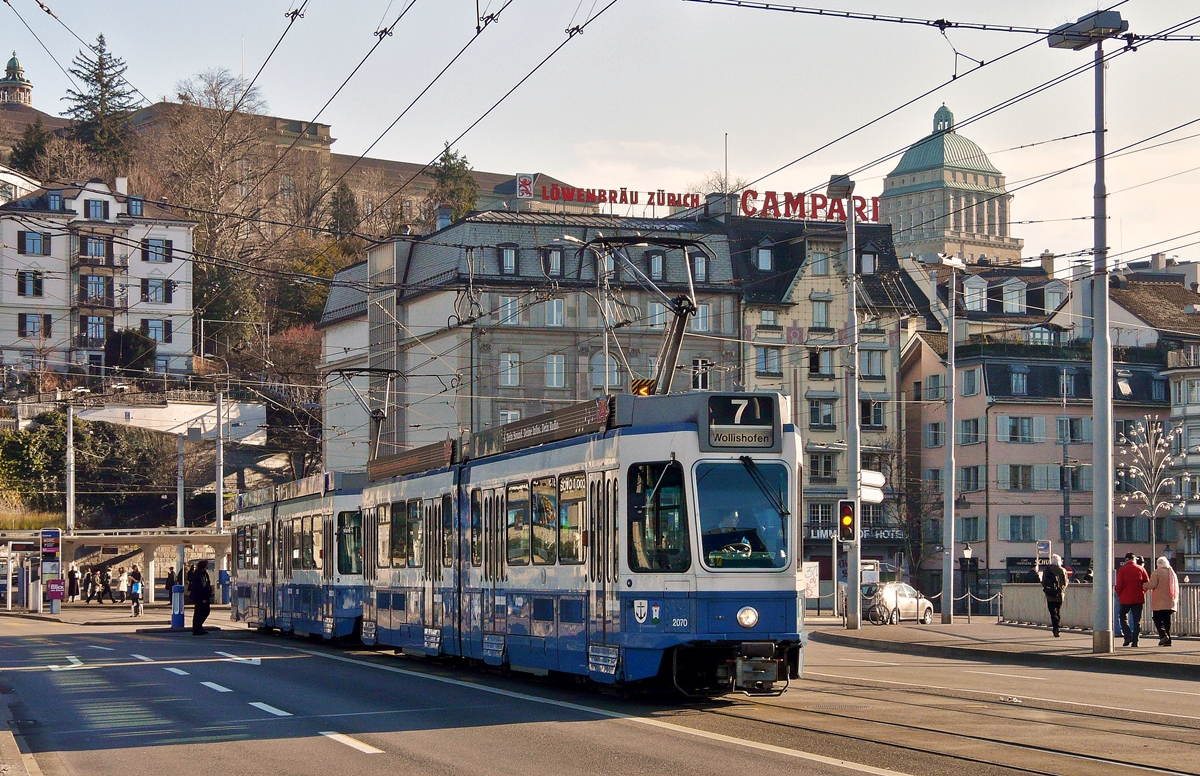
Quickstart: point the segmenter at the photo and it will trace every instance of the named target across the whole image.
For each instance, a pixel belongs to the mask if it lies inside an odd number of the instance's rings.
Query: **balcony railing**
[[[1167,354],[1167,368],[1193,367],[1200,367],[1200,350],[1188,348],[1188,349],[1169,351]]]
[[[114,295],[89,295],[85,293],[77,293],[73,301],[73,306],[78,307],[96,308],[113,311],[126,309],[128,305],[128,297],[126,293],[121,293]]]
[[[119,255],[115,255],[111,258],[101,255],[102,256],[91,255],[80,252],[76,252],[72,254],[72,266],[98,267],[119,268],[128,268],[129,258],[127,254]]]
[[[86,335],[79,335],[76,340],[76,343],[79,348],[90,349],[103,349],[105,345],[105,337],[90,337]]]

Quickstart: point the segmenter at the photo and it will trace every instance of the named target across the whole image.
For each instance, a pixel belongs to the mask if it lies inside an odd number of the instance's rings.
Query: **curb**
[[[1097,672],[1174,679],[1185,678],[1200,681],[1200,665],[1138,661],[1098,657],[1090,655],[1051,655],[1042,653],[1010,652],[970,647],[947,646],[864,638],[826,631],[809,632],[810,640],[833,645],[867,648],[882,651],[966,660],[1002,660],[1018,664],[1039,667],[1092,670]]]
[[[29,776],[29,771],[26,765],[25,758],[16,741],[14,734],[8,729],[0,728],[0,774],[15,776]]]

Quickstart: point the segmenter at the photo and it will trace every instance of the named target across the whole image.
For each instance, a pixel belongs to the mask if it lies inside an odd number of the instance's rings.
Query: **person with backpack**
[[[1139,647],[1140,626],[1145,600],[1144,584],[1149,583],[1149,576],[1145,570],[1138,562],[1137,556],[1130,552],[1125,555],[1124,564],[1118,569],[1115,585],[1119,606],[1120,625],[1124,641],[1123,646]]]
[[[112,576],[109,568],[105,567],[100,571],[99,584],[99,591],[97,598],[97,603],[103,603],[103,599],[106,593],[109,598],[109,603],[116,603],[114,594],[111,587],[112,581]]]
[[[1055,638],[1060,636],[1061,609],[1065,590],[1068,584],[1068,579],[1062,565],[1062,557],[1056,554],[1051,556],[1051,563],[1041,573],[1041,581],[1051,621],[1052,631]]]
[[[190,578],[189,591],[194,609],[192,631],[194,636],[205,635],[207,631],[202,627],[209,613],[213,591],[207,570],[208,560],[200,560]]]

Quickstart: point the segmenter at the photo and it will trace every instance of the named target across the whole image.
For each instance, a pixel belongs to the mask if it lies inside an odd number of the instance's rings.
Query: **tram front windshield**
[[[771,462],[756,462],[745,456],[741,461],[699,464],[696,471],[697,497],[702,544],[702,555],[707,566],[719,570],[731,570],[751,568],[784,568],[787,564],[788,497],[787,492],[788,473],[785,465]]]

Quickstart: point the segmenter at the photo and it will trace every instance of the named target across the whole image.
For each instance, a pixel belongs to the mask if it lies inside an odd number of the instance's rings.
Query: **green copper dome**
[[[934,115],[934,132],[912,146],[903,156],[897,166],[888,177],[937,169],[948,168],[995,175],[1001,174],[990,162],[984,152],[974,142],[955,133],[953,113],[943,104]]]

